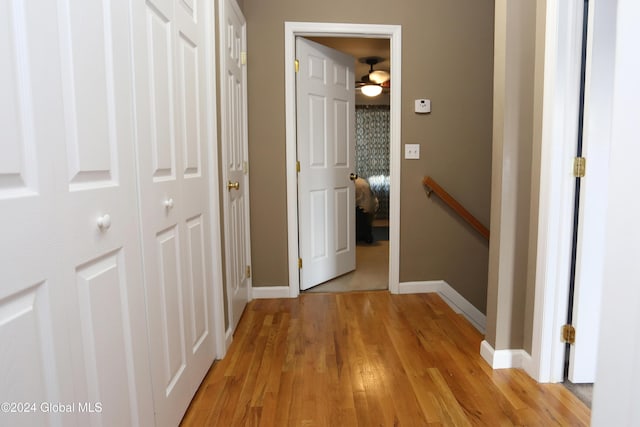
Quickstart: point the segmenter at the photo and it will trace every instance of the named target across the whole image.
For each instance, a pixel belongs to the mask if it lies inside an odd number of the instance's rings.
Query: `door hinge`
[[[576,157],[574,160],[574,164],[573,171],[574,177],[576,177],[581,178],[585,176],[586,170],[586,158],[582,157]]]
[[[298,261],[298,266],[300,270],[302,267],[302,258],[299,258]]]
[[[571,344],[575,344],[575,328],[571,325],[567,324],[562,326],[562,338],[563,342]]]
[[[246,65],[247,63],[247,52],[241,52],[240,55],[240,59],[241,65]]]
[[[295,70],[296,73],[300,72],[299,71],[299,60],[296,59],[294,62]]]
[[[296,172],[298,172],[299,173],[301,169],[300,165],[300,161],[296,161]]]
[[[248,166],[248,161],[243,161],[243,174],[245,174],[245,176],[248,172],[249,164]]]
[[[251,268],[250,266],[246,266],[246,278],[251,278]]]

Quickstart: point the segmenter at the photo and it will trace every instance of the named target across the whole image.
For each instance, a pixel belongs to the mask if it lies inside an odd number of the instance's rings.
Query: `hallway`
[[[432,423],[451,426],[479,425],[589,425],[590,410],[560,384],[538,384],[522,371],[514,369],[493,371],[479,355],[478,350],[482,336],[462,317],[456,314],[435,294],[392,295],[385,291],[332,294],[305,294],[296,299],[253,300],[247,307],[227,356],[209,371],[183,420],[183,426],[219,425],[224,426],[260,425],[269,426],[297,425],[316,426],[428,425]]]

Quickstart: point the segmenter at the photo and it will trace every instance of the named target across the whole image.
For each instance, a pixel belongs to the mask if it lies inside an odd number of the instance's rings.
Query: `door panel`
[[[311,257],[311,261],[324,259],[328,256],[327,227],[327,219],[329,215],[329,208],[327,198],[327,190],[323,190],[310,191],[310,208],[311,216],[310,227],[312,243],[311,248],[312,248]]]
[[[339,254],[348,251],[350,248],[349,235],[349,226],[348,221],[350,214],[349,210],[353,204],[348,202],[351,195],[349,188],[337,188],[334,194],[335,198],[334,202],[335,210],[335,216],[334,220],[335,226],[335,253]]]
[[[141,52],[140,55],[148,55],[148,67],[136,70],[145,73],[149,87],[148,96],[148,102],[150,106],[149,116],[150,126],[150,135],[146,135],[151,149],[153,182],[175,179],[175,148],[173,108],[174,104],[172,82],[170,77],[172,68],[171,41],[171,27],[167,18],[161,13],[159,9],[154,7],[152,2],[148,2],[146,9],[147,18],[146,27],[146,44],[139,49],[148,49],[147,53]],[[138,99],[139,103],[144,101]]]
[[[0,299],[0,342],[5,343],[0,359],[3,386],[0,390],[0,399],[4,402],[39,402],[48,402],[57,392],[57,373],[54,364],[49,363],[50,357],[55,352],[53,336],[55,337],[50,321],[51,300],[49,294],[49,283],[41,282],[28,286],[24,286],[21,292]],[[29,414],[15,413],[3,413],[1,416],[6,425],[44,425],[51,422],[53,415],[42,412],[38,406],[37,411]]]
[[[140,424],[153,417],[150,394],[143,293],[136,207],[131,99],[131,63],[128,55],[114,55],[128,50],[129,9],[128,5],[71,0],[39,3],[13,1],[0,4],[0,18],[8,24],[2,26],[0,86],[11,95],[0,101],[0,122],[8,140],[0,142],[0,233],[3,237],[0,265],[4,280],[0,285],[0,332],[3,342],[13,342],[0,357],[0,376],[10,381],[0,392],[3,401],[70,402],[105,403],[104,411],[99,414],[42,412],[9,420],[10,425],[39,425]]]
[[[146,322],[139,240],[139,219],[136,214],[137,198],[135,180],[135,163],[133,113],[131,100],[132,82],[132,64],[129,56],[121,53],[129,51],[130,10],[128,5],[107,1],[87,2],[68,0],[59,2],[60,53],[61,87],[64,114],[63,133],[58,145],[62,150],[50,159],[56,163],[57,200],[62,212],[60,221],[65,231],[60,240],[62,247],[62,283],[73,304],[67,304],[74,385],[77,401],[104,404],[104,410],[100,417],[103,424],[139,424],[152,417],[149,381]],[[78,423],[88,425],[96,422],[95,415],[87,412],[78,412]]]
[[[212,286],[211,253],[208,195],[209,166],[206,158],[208,135],[206,126],[208,114],[204,92],[205,73],[204,43],[206,35],[205,22],[199,15],[206,9],[204,0],[194,2],[152,0],[135,2],[134,7],[134,57],[136,73],[136,122],[139,162],[140,209],[142,218],[143,250],[151,356],[150,361],[156,419],[159,425],[174,425],[178,424],[206,372],[214,361],[214,340],[209,326],[210,308],[208,293]]]
[[[63,33],[63,41],[61,48],[64,93],[65,99],[68,171],[71,190],[79,190],[112,183],[117,180],[117,169],[112,166],[117,155],[115,127],[114,71],[113,52],[108,49],[113,40],[113,23],[109,8],[104,2],[67,2],[61,2],[60,26]]]
[[[200,346],[209,334],[209,314],[207,305],[206,268],[206,254],[204,245],[205,239],[202,215],[187,220],[187,257],[189,265],[189,287],[190,293],[189,308],[188,312],[189,316],[191,332],[191,339],[190,344],[193,353],[197,353]]]
[[[159,297],[162,302],[161,309],[162,328],[163,352],[166,356],[166,366],[164,370],[163,382],[167,385],[166,393],[168,396],[183,370],[185,363],[184,350],[185,346],[182,310],[182,292],[180,258],[180,245],[176,226],[158,234],[159,271]]]
[[[249,226],[249,194],[246,92],[246,68],[243,63],[243,54],[246,50],[246,25],[245,20],[235,1],[221,0],[220,5],[221,38],[220,42],[221,62],[221,121],[223,176],[223,184],[239,183],[235,188],[224,188],[225,247],[227,290],[229,302],[229,327],[232,332],[237,325],[250,296],[251,279],[246,268],[250,265]]]
[[[38,191],[38,148],[33,129],[35,121],[34,112],[31,107],[33,101],[31,94],[34,89],[31,84],[31,73],[29,61],[32,52],[26,42],[29,28],[20,0],[3,1],[0,7],[0,52],[4,53],[0,56],[0,91],[3,95],[0,99],[0,167],[0,200],[29,195],[36,195]]]
[[[199,83],[198,79],[193,77],[198,75],[198,53],[197,46],[189,39],[184,34],[180,34],[178,51],[179,53],[179,84],[181,89],[179,93],[181,96],[179,101],[181,121],[181,128],[183,144],[183,174],[187,177],[197,177],[201,172],[201,163],[200,152],[201,142],[199,130],[199,104],[198,106]]]
[[[296,38],[296,52],[300,65],[296,83],[297,99],[298,158],[301,166],[298,181],[300,257],[303,261],[301,272],[301,289],[307,289],[355,269],[355,188],[348,176],[355,171],[355,124],[354,58],[304,38]]]
[[[56,219],[57,213],[50,209],[56,198],[52,164],[47,160],[56,152],[53,143],[59,135],[59,125],[62,120],[59,107],[49,112],[52,105],[47,99],[59,100],[59,74],[37,66],[55,67],[59,63],[56,25],[54,20],[41,21],[39,17],[57,14],[55,4],[44,4],[36,8],[19,0],[0,2],[0,128],[0,267],[0,343],[0,377],[3,385],[0,389],[0,402],[51,402],[74,398],[71,377],[71,364],[67,358],[69,343],[66,332],[67,322],[58,304],[64,296],[59,266],[51,253],[61,235]],[[61,414],[41,412],[38,407],[35,413],[4,413],[0,416],[6,425],[21,426],[61,424]]]
[[[124,260],[126,256],[121,249],[83,265],[76,270],[78,297],[80,309],[80,325],[82,338],[88,402],[100,402],[108,412],[109,421],[122,425],[131,424],[142,421],[137,416],[137,400],[135,394],[135,364],[127,294],[129,287],[136,285],[128,283]],[[110,408],[118,408],[117,412]]]

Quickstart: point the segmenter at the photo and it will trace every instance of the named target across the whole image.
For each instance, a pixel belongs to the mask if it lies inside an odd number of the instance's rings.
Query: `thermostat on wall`
[[[420,114],[429,113],[431,112],[431,103],[430,99],[416,99],[415,102],[415,112]]]

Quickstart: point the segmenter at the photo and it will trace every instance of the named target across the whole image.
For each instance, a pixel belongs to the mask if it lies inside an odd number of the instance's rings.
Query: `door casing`
[[[350,24],[336,23],[285,22],[285,91],[286,145],[287,205],[288,231],[288,266],[289,276],[288,297],[297,297],[300,292],[300,282],[298,266],[299,249],[298,240],[298,203],[296,162],[297,158],[296,137],[296,101],[294,60],[295,62],[295,38],[299,36],[381,38],[390,40],[391,62],[393,66],[391,70],[391,78],[394,86],[391,92],[390,121],[390,197],[389,220],[389,292],[399,293],[399,247],[401,140],[401,26],[397,25]]]
[[[526,359],[523,367],[527,373],[539,382],[561,382],[563,378],[565,348],[559,337],[561,327],[566,321],[568,294],[568,278],[571,253],[571,223],[573,208],[572,192],[575,178],[567,170],[574,156],[577,128],[572,120],[557,120],[558,110],[571,117],[577,117],[577,98],[571,91],[575,89],[557,83],[567,74],[576,75],[580,65],[580,43],[572,43],[572,39],[561,33],[559,29],[576,33],[582,24],[581,1],[568,2],[555,0],[547,3],[546,7],[544,92],[542,110],[542,142],[536,276],[532,346],[531,357]],[[587,167],[593,181],[595,171],[606,180],[606,173],[601,172],[608,167],[601,154],[608,151],[611,120],[610,109],[613,91],[613,70],[611,66],[615,50],[615,39],[606,35],[616,33],[611,28],[615,21],[610,18],[612,5],[593,2],[593,10],[590,14],[595,23],[593,39],[589,41],[589,49],[593,53],[587,79],[587,97],[585,101],[589,107],[585,114],[584,136],[587,157],[593,154],[599,168]],[[605,211],[591,211],[591,223],[604,223]],[[600,139],[600,156],[592,151],[596,148],[587,141]],[[600,262],[597,255],[591,250],[591,259]],[[599,193],[599,200],[606,200],[606,194]],[[591,208],[587,204],[582,208],[585,212]],[[605,248],[593,248],[602,254]],[[607,191],[605,186],[598,191]]]

